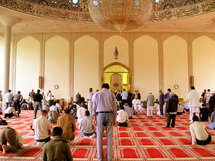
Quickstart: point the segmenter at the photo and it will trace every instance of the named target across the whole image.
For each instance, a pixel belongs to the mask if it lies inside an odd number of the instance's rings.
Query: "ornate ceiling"
[[[109,30],[104,29],[99,26],[95,25],[92,21],[89,15],[87,7],[87,0],[79,0],[80,3],[74,4],[70,1],[66,0],[0,0],[0,14],[19,17],[22,21],[14,27],[14,32],[112,32]],[[215,0],[160,0],[160,2],[154,4],[155,12],[151,16],[148,22],[143,26],[130,32],[200,32],[215,32]],[[2,25],[0,25],[0,32],[2,32]]]

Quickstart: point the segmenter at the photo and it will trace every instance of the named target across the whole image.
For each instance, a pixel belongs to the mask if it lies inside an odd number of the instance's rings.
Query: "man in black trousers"
[[[173,127],[174,129],[175,125],[175,123],[177,112],[178,104],[179,100],[178,102],[178,96],[172,93],[171,96],[171,98],[167,101],[166,106],[167,119],[167,123],[166,127],[168,128],[170,127],[170,123],[172,128]]]

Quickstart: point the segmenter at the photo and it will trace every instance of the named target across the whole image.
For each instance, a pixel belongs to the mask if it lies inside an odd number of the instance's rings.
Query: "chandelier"
[[[122,31],[136,28],[144,24],[149,18],[152,12],[153,8],[153,4],[152,0],[89,0],[88,3],[89,12],[92,19],[95,23],[105,28],[113,30]]]

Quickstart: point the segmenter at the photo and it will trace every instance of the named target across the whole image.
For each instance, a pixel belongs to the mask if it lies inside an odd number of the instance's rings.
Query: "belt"
[[[100,111],[97,113],[112,113],[112,111]]]

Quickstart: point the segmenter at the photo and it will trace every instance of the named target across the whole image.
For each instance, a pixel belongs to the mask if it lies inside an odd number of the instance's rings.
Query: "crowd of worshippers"
[[[54,99],[54,96],[51,91],[47,91],[46,100],[44,94],[41,94],[39,89],[36,93],[32,90],[29,94],[29,102],[26,102],[23,98],[19,90],[14,96],[9,89],[5,96],[5,103],[4,118],[10,118],[14,116],[20,117],[22,104],[23,102],[27,103],[27,110],[33,106],[34,114],[34,120],[31,128],[34,132],[34,136],[38,146],[44,147],[44,152],[43,157],[47,160],[52,160],[58,158],[62,155],[68,160],[72,160],[69,143],[76,138],[74,134],[77,125],[80,131],[80,135],[84,137],[93,138],[97,136],[95,122],[93,115],[98,115],[94,111],[95,106],[94,96],[98,91],[94,93],[92,88],[90,88],[89,93],[86,99],[77,93],[75,102],[71,99],[67,106],[62,106],[59,101]],[[127,92],[124,88],[123,92],[107,90],[114,95],[116,101],[115,102],[117,109],[115,121],[117,126],[129,127],[129,120],[135,115],[143,115],[146,110],[146,115],[149,119],[153,119],[154,114],[160,115],[167,118],[166,124],[165,128],[174,128],[177,115],[181,115],[188,110],[190,114],[189,118],[191,122],[190,127],[191,136],[193,145],[197,144],[202,145],[210,144],[212,138],[206,130],[206,123],[209,122],[208,128],[215,129],[215,91],[210,92],[210,90],[204,91],[201,96],[195,89],[194,85],[188,94],[187,104],[182,105],[177,95],[168,88],[165,94],[161,89],[159,92],[159,98],[156,100],[152,92],[149,91],[145,101],[141,101],[141,95],[137,89],[135,93]],[[2,150],[4,155],[7,151],[16,152],[23,147],[22,136],[14,129],[8,127],[0,131],[0,150]],[[51,123],[56,123],[57,125],[52,131],[54,138],[50,143],[51,138],[50,136],[52,127]],[[42,114],[37,118],[37,113],[38,109]],[[1,91],[0,94],[0,102],[2,102],[3,98]],[[56,149],[57,153],[52,152],[51,149]],[[103,111],[99,113],[109,113],[110,111],[107,112]],[[1,117],[0,120],[4,120]],[[56,148],[57,146],[61,148]]]

